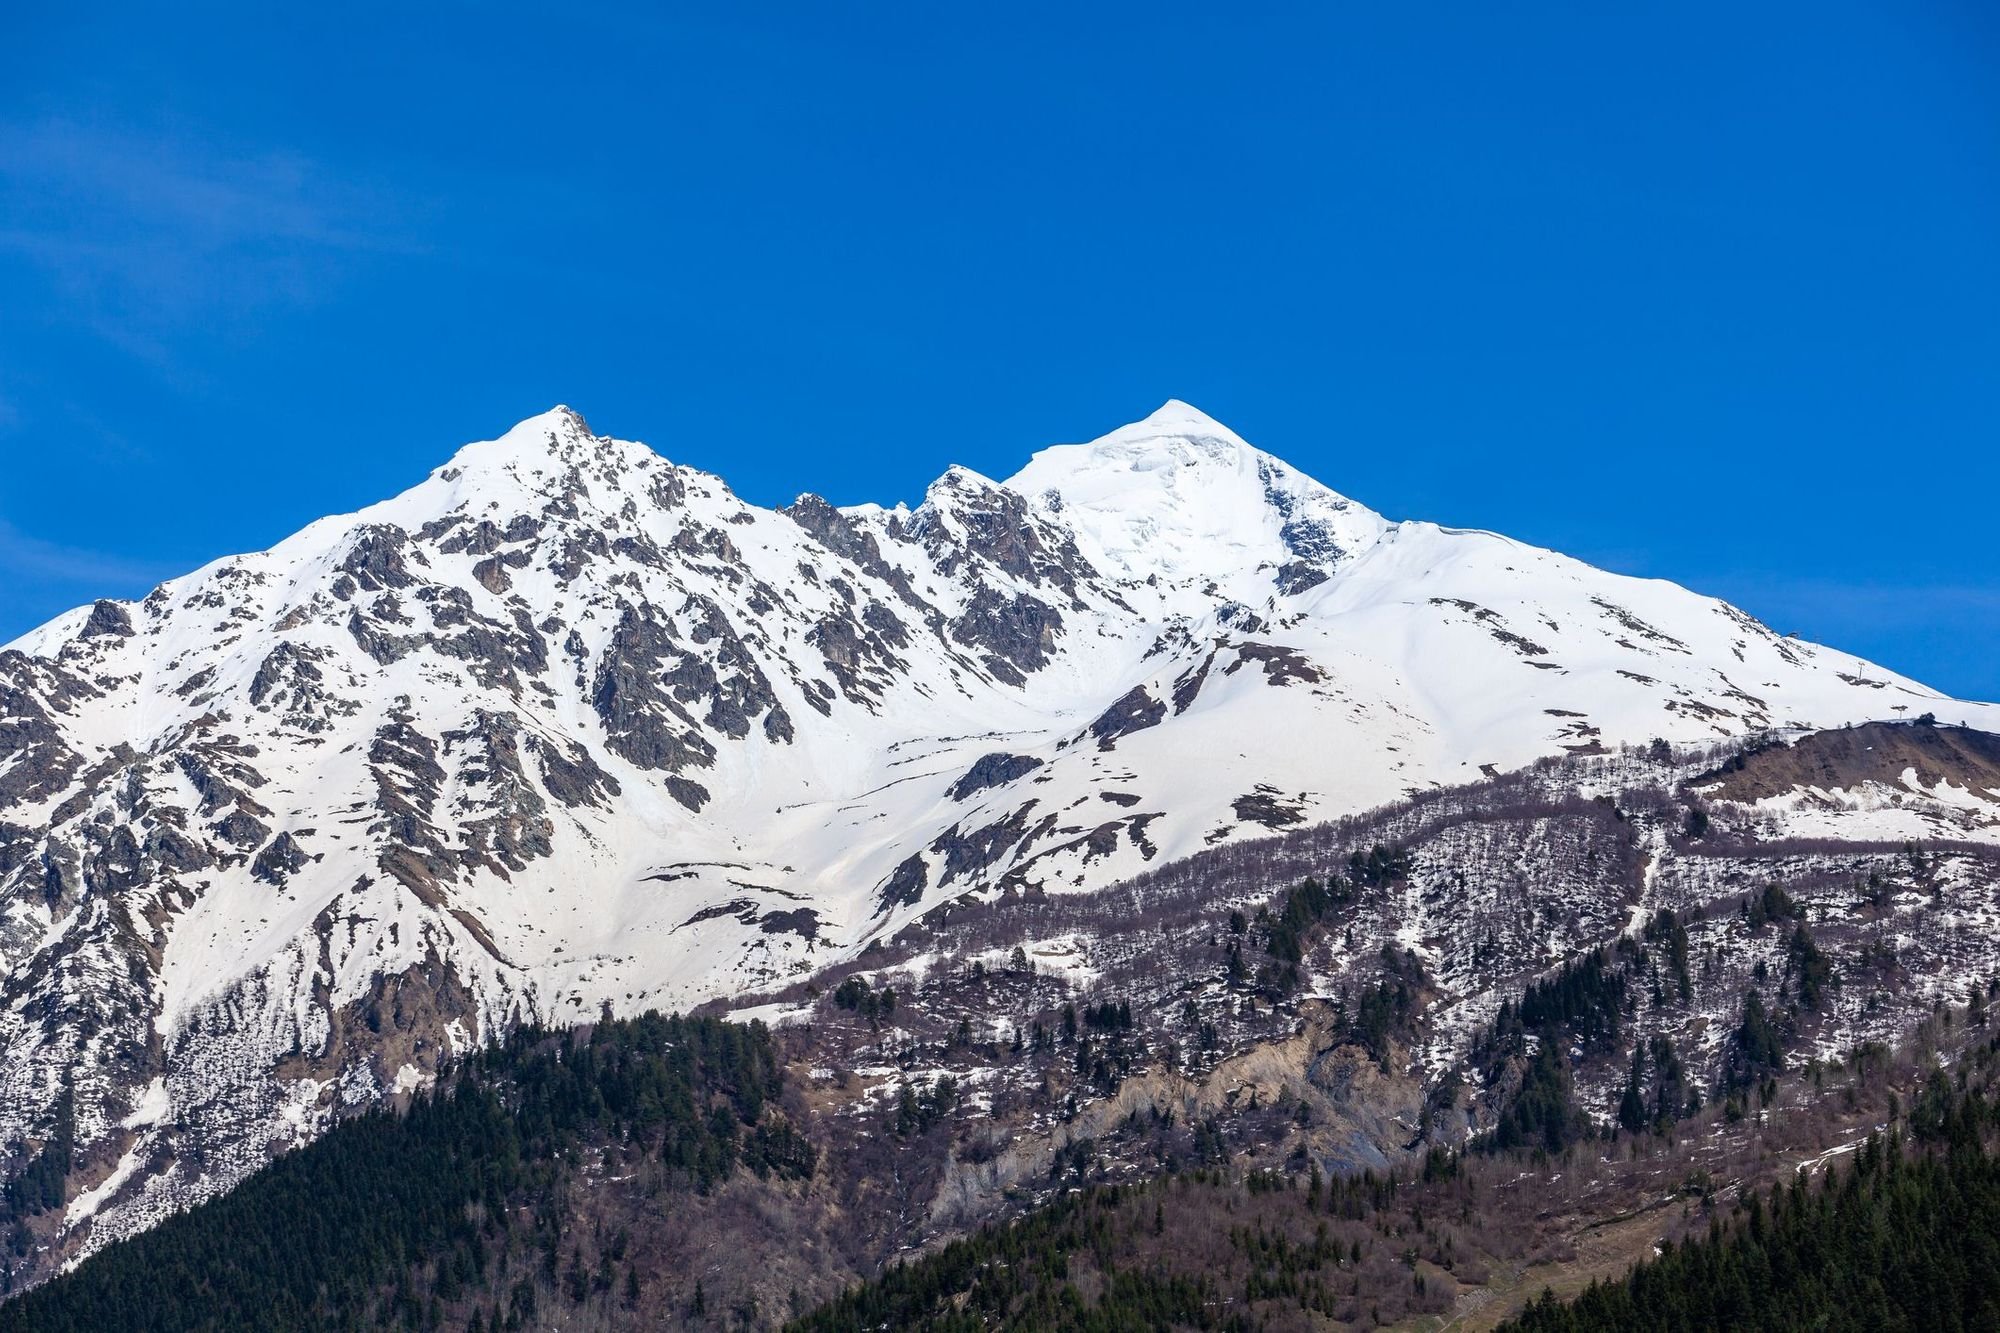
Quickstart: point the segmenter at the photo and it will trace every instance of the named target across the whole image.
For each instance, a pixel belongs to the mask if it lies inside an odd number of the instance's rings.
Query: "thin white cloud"
[[[1992,668],[1993,650],[2000,647],[2000,585],[1956,583],[1919,584],[1855,581],[1763,574],[1693,581],[1693,586],[1708,594],[1723,596],[1777,630],[1854,653],[1901,672],[1955,697],[2000,700]]]
[[[1788,617],[1817,625],[1867,627],[1871,629],[1936,627],[1971,617],[1988,624],[2000,617],[2000,585],[1936,584],[1898,584],[1762,575],[1729,577],[1695,585],[1744,605],[1781,632],[1802,627],[1785,623]]]
[[[0,126],[0,250],[46,275],[76,318],[143,355],[160,334],[190,321],[318,300],[357,255],[411,250],[396,201],[385,192],[347,181],[298,153],[234,151],[194,136],[139,137],[101,132],[66,120]]]
[[[153,585],[182,571],[158,562],[50,542],[22,532],[0,518],[0,574],[12,579],[59,585],[75,585],[95,595],[114,595]]]

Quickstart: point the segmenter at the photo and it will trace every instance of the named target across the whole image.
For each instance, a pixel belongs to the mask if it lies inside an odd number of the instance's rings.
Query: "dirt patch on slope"
[[[1749,803],[1807,787],[1852,788],[1868,781],[1900,787],[1904,772],[1913,769],[1925,788],[1933,788],[1942,781],[1977,790],[2000,790],[2000,736],[1967,728],[1905,723],[1869,723],[1846,729],[1817,732],[1790,745],[1780,744],[1751,753],[1693,781],[1692,785],[1718,799]]]

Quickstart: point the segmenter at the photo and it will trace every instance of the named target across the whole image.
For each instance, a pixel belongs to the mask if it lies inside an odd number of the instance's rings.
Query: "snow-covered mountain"
[[[518,1019],[687,1006],[846,958],[941,903],[968,893],[1087,892],[1198,851],[1569,752],[1919,715],[2000,730],[2000,707],[1959,703],[1849,655],[1779,636],[1737,609],[1664,582],[1625,578],[1489,533],[1385,520],[1176,402],[1095,442],[1045,449],[1005,483],[954,467],[915,508],[835,507],[814,496],[768,511],[639,444],[599,437],[561,407],[472,446],[403,495],[165,584],[137,604],[102,601],[59,618],[0,651],[0,1144],[25,1157],[73,1083],[77,1140],[116,1156],[99,1185],[67,1205],[73,1224],[103,1209],[100,1242],[233,1179],[340,1109],[423,1081],[437,1061]]]

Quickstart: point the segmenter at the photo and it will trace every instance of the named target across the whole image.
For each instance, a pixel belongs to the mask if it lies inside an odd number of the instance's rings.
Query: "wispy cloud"
[[[1855,581],[1763,574],[1691,581],[1701,591],[1729,599],[1776,629],[1857,654],[1961,698],[2000,700],[2000,683],[1993,666],[2000,658],[2000,583]]]
[[[129,594],[186,571],[157,562],[50,542],[22,532],[0,518],[0,574],[12,580],[71,587],[93,596]]]
[[[251,314],[275,304],[307,304],[322,298],[347,264],[362,255],[412,250],[402,212],[388,192],[346,180],[295,152],[238,152],[192,135],[144,137],[104,132],[64,120],[30,125],[0,124],[0,251],[45,274],[73,315],[137,352],[157,352],[168,335],[191,321]]]
[[[1787,617],[1817,625],[1865,627],[1873,631],[1939,627],[1968,619],[1987,625],[2000,618],[2000,586],[1955,583],[1919,584],[1844,581],[1829,579],[1760,575],[1741,575],[1705,581],[1700,588],[1744,605],[1781,631],[1801,627],[1787,625]]]

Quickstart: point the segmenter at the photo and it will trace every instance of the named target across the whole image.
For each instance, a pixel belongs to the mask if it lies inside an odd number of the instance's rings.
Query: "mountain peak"
[[[1310,549],[1348,553],[1367,545],[1386,526],[1380,518],[1249,443],[1226,426],[1182,400],[1170,400],[1148,416],[1085,444],[1055,446],[1039,451],[1005,484],[1047,509],[1058,510],[1097,547],[1096,554],[1131,576],[1172,575],[1188,567],[1234,568],[1260,582],[1269,576],[1255,571],[1284,564]]]
[[[575,495],[590,494],[619,505],[625,485],[617,481],[673,469],[671,461],[644,443],[596,434],[578,411],[560,404],[520,421],[497,437],[465,444],[414,493],[429,493],[434,483],[445,483],[456,502],[497,488],[502,495],[523,491],[541,493],[552,487]]]
[[[1169,399],[1147,416],[1107,434],[1097,442],[1170,438],[1191,438],[1214,439],[1241,445],[1246,444],[1233,430],[1198,408],[1180,399]]]
[[[564,445],[593,438],[584,417],[566,405],[559,404],[549,409],[522,419],[497,437],[468,443],[456,451],[445,468],[469,471],[492,469],[520,462],[547,459],[559,453]]]
[[[1178,487],[1173,474],[1190,467],[1255,472],[1256,460],[1269,458],[1220,422],[1181,400],[1171,399],[1149,415],[1083,444],[1056,445],[1036,452],[1027,464],[1004,484],[1024,494],[1033,495],[1054,489],[1068,499],[1084,473],[1102,473],[1116,478],[1121,489],[1136,484],[1138,476],[1151,473],[1154,483],[1172,490]]]

